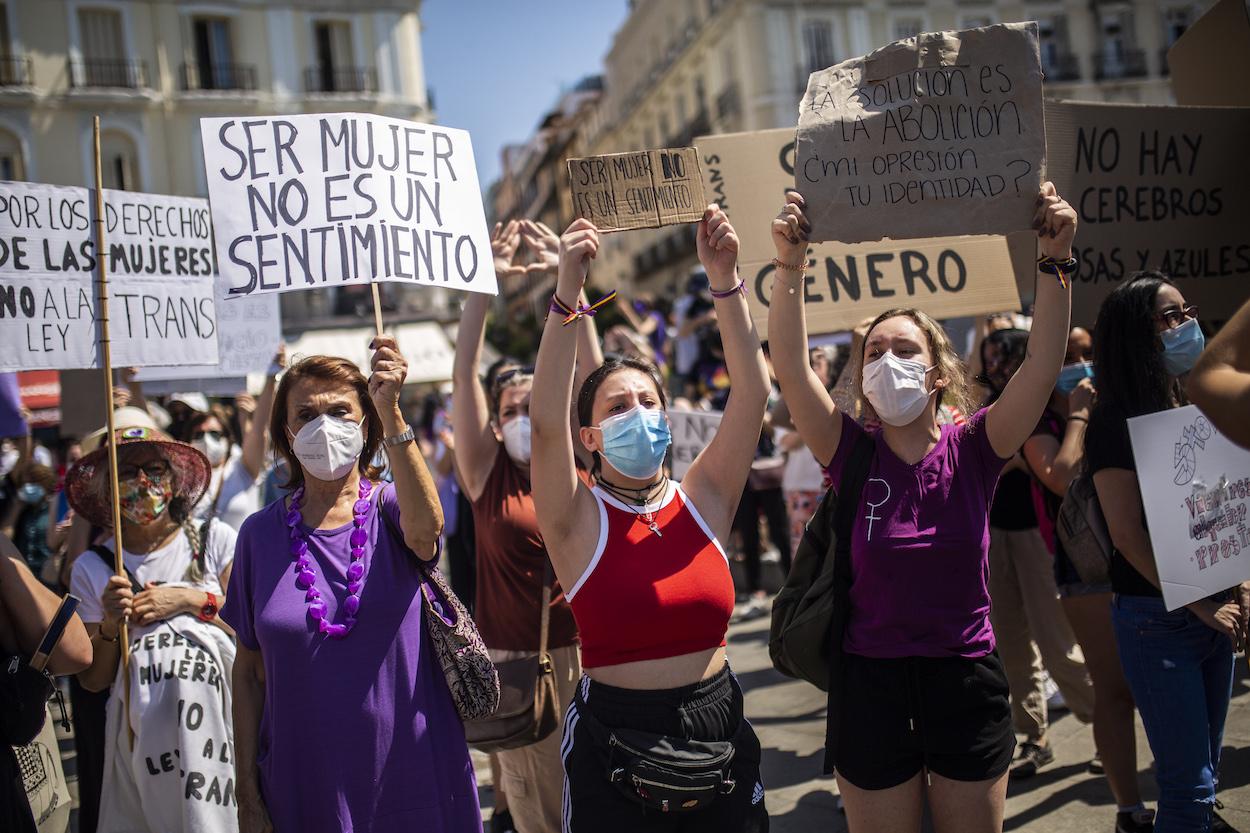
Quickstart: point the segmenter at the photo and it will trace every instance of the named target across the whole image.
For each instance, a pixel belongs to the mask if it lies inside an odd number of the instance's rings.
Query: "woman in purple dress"
[[[239,815],[242,832],[381,833],[418,830],[463,833],[482,830],[475,781],[460,721],[423,623],[419,560],[435,559],[443,518],[435,486],[397,404],[408,366],[392,337],[376,338],[369,380],[349,361],[323,356],[306,358],[287,371],[277,390],[270,427],[273,442],[291,470],[291,495],[250,516],[240,530],[224,618],[236,631],[239,645],[233,678]],[[372,461],[382,447],[388,451],[394,484],[383,484]]]

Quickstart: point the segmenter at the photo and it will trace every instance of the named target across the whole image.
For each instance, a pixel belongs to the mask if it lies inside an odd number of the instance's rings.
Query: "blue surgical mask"
[[[1205,348],[1205,338],[1196,319],[1190,319],[1179,326],[1161,333],[1160,338],[1164,348],[1164,360],[1167,371],[1173,376],[1180,376],[1190,371]]]
[[[1060,394],[1068,395],[1086,378],[1094,379],[1093,363],[1086,361],[1066,365],[1061,369],[1056,385],[1056,389]]]
[[[611,466],[625,476],[639,480],[649,479],[659,472],[671,441],[671,434],[667,418],[663,411],[639,406],[624,413],[602,420],[599,427],[603,435],[603,455]]]
[[[46,489],[41,485],[34,483],[25,483],[18,489],[18,498],[24,503],[34,505],[42,501],[46,496]]]

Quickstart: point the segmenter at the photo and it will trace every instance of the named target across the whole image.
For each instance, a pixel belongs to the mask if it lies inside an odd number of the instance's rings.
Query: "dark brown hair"
[[[609,377],[625,370],[634,370],[642,373],[650,379],[656,390],[663,408],[667,411],[668,403],[661,376],[656,366],[651,362],[632,356],[619,356],[608,359],[587,377],[579,392],[577,402],[577,414],[580,427],[590,427],[593,422],[593,406],[598,390]],[[592,452],[593,461],[591,475],[597,477],[601,469],[601,459],[598,452]]]
[[[384,433],[380,417],[369,395],[368,381],[354,363],[342,358],[327,356],[310,356],[298,362],[283,375],[276,392],[270,422],[270,437],[276,451],[286,460],[289,472],[284,488],[294,489],[303,484],[304,478],[302,468],[291,447],[287,432],[288,400],[293,386],[306,379],[315,379],[343,384],[354,389],[365,417],[364,446],[358,465],[361,475],[372,480],[380,476],[381,468],[372,463],[380,447]]]

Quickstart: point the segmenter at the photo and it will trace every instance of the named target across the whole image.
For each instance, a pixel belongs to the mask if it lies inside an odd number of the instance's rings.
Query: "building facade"
[[[994,2],[956,0],[840,2],[836,0],[633,0],[629,17],[617,33],[605,62],[603,97],[583,121],[584,145],[594,154],[690,144],[697,135],[794,126],[810,73],[923,31],[971,28],[1000,22],[1038,20],[1047,96],[1067,99],[1172,104],[1165,51],[1210,4],[1209,0],[1014,0]],[[680,287],[696,264],[692,225],[607,235],[593,271],[602,286],[636,287],[662,291]]]
[[[191,196],[208,196],[198,127],[200,117],[346,111],[375,113],[420,121],[432,120],[422,59],[419,0],[5,0],[0,3],[0,178],[83,186],[93,182],[92,118],[101,116],[104,187]],[[351,313],[370,298],[366,287],[361,300],[349,292],[284,293],[283,310],[287,324]],[[426,291],[390,297],[391,306],[443,302]]]

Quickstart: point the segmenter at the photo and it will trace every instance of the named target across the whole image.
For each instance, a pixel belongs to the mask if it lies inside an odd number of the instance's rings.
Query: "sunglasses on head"
[[[519,375],[526,376],[533,376],[535,367],[530,365],[510,369],[498,375],[495,380],[495,388],[498,389],[510,380]]]

